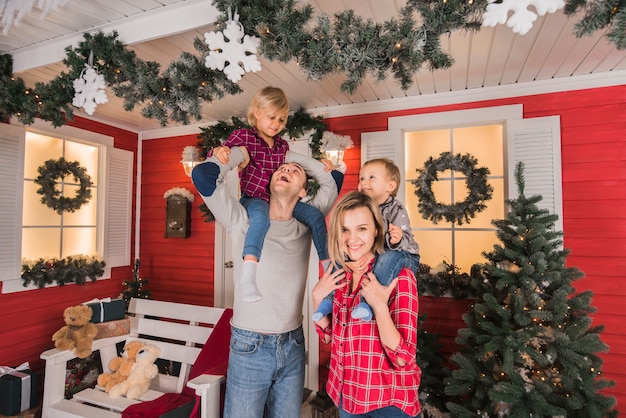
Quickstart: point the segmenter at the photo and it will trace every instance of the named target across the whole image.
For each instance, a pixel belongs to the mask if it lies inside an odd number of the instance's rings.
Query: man
[[[307,174],[316,179],[320,186],[316,196],[309,202],[325,214],[329,212],[337,196],[337,187],[331,174],[324,169],[324,164],[311,158],[289,151],[285,162],[271,177],[269,206],[270,226],[265,239],[263,254],[258,263],[257,284],[264,298],[255,302],[243,302],[240,279],[243,259],[236,259],[234,266],[234,300],[231,343],[224,411],[224,418],[260,417],[275,418],[299,418],[304,384],[305,354],[304,335],[302,327],[302,307],[306,285],[311,239],[310,229],[293,218],[292,213],[297,202],[306,195]],[[224,182],[224,174],[247,161],[247,153],[244,148],[233,147],[230,152],[228,165],[223,165],[214,157],[195,167],[191,175],[194,184],[218,222],[222,223],[232,238],[232,254],[241,254],[248,223],[248,216],[242,205],[227,192]]]

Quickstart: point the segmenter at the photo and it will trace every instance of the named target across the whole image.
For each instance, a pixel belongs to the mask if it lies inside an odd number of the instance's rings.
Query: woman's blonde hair
[[[331,262],[335,264],[340,264],[343,268],[347,268],[345,261],[345,254],[342,240],[343,220],[346,212],[359,208],[367,208],[372,215],[376,232],[376,234],[372,250],[376,254],[384,253],[384,226],[378,203],[372,198],[362,192],[354,191],[348,193],[337,203],[332,212],[330,218],[328,234],[328,249]]]
[[[247,119],[250,126],[256,126],[257,121],[253,111],[256,109],[266,112],[272,113],[274,114],[289,113],[289,106],[288,99],[284,92],[280,88],[269,86],[267,86],[257,92],[252,99],[247,114]]]

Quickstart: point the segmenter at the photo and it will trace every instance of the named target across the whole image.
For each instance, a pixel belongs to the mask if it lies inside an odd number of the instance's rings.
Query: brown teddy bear
[[[141,341],[131,341],[126,344],[123,349],[120,356],[110,360],[108,366],[112,373],[103,373],[98,376],[97,383],[100,386],[104,388],[105,392],[109,392],[111,388],[127,378],[135,365],[137,353],[145,346]]]
[[[146,344],[138,352],[136,358],[136,363],[127,379],[112,387],[109,392],[109,396],[113,398],[124,396],[128,399],[138,399],[148,391],[152,380],[158,375],[158,367],[155,363],[161,352],[160,348],[153,344]]]
[[[87,358],[92,352],[92,343],[98,331],[96,325],[90,322],[92,315],[92,308],[86,305],[80,305],[65,308],[63,316],[66,325],[54,333],[52,337],[56,348],[62,350],[70,350],[74,349],[75,353],[78,358]]]

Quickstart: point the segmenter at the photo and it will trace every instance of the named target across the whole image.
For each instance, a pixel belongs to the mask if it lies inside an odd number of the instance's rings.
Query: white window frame
[[[48,122],[37,120],[28,127],[18,125],[0,124],[0,192],[5,198],[0,206],[0,280],[2,284],[2,293],[11,293],[38,288],[34,284],[24,287],[21,277],[21,251],[24,157],[25,134],[27,130],[49,136],[86,141],[102,145],[101,173],[104,173],[104,187],[99,191],[101,204],[98,210],[98,219],[102,226],[102,237],[98,240],[106,266],[102,279],[111,278],[111,268],[130,265],[130,237],[131,225],[133,152],[114,148],[114,139],[109,136],[68,126],[54,127]]]
[[[562,190],[560,132],[560,116],[553,116],[524,119],[522,104],[512,105],[394,117],[388,118],[388,131],[363,133],[361,137],[361,162],[380,157],[390,157],[398,166],[401,173],[405,173],[405,133],[411,132],[499,124],[503,125],[504,147],[505,198],[511,199],[517,197],[517,190],[514,172],[516,164],[520,161],[524,163],[525,196],[539,194],[544,197],[538,204],[539,208],[548,210],[560,217],[553,228],[558,231],[563,231]],[[406,193],[403,181],[396,197],[406,204]]]

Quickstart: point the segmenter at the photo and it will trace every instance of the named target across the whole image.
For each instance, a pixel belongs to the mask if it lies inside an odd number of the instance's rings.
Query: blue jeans
[[[269,203],[259,198],[252,198],[243,194],[240,200],[240,202],[247,211],[249,219],[249,226],[244,241],[243,256],[248,255],[254,255],[259,261],[261,254],[265,237],[270,226],[269,213]]]
[[[253,255],[260,260],[265,237],[269,228],[270,223],[269,216],[269,204],[263,200],[258,198],[251,198],[243,194],[240,201],[247,211],[249,219],[249,225],[244,242],[243,255]],[[320,260],[325,260],[329,258],[327,247],[327,233],[325,217],[321,211],[315,207],[298,201],[293,211],[293,216],[300,222],[308,226],[311,230],[313,242],[317,251]]]
[[[329,257],[327,246],[327,233],[325,217],[321,211],[315,207],[305,203],[297,202],[292,215],[300,222],[306,225],[311,229],[312,239],[320,260],[327,260]]]
[[[257,418],[299,418],[302,404],[305,372],[305,351],[303,330],[301,326],[294,330],[280,334],[262,334],[232,327],[229,359],[226,383],[224,418],[240,418],[244,417]]]
[[[374,265],[373,272],[378,280],[382,285],[387,286],[392,280],[398,276],[402,268],[407,268],[412,270],[416,275],[419,267],[420,256],[403,251],[397,251],[386,249],[386,251],[378,256]]]

